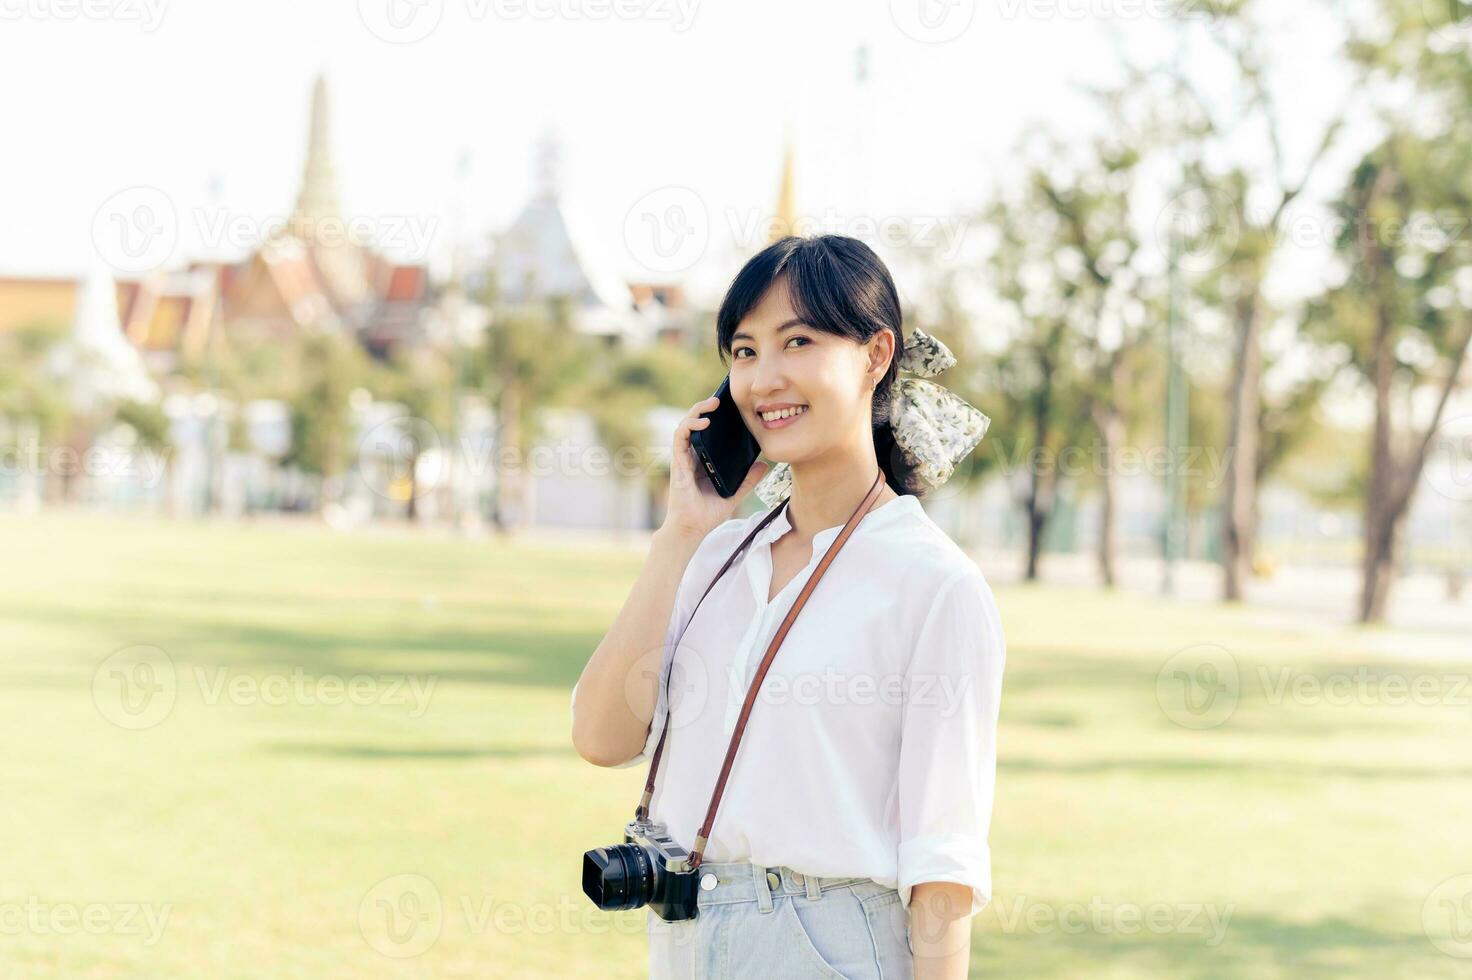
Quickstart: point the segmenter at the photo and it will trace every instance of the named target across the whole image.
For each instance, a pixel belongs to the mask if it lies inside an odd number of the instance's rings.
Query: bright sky
[[[721,243],[772,206],[780,171],[784,124],[794,127],[800,209],[809,214],[942,217],[983,200],[991,184],[1016,169],[1009,154],[1024,129],[1043,124],[1076,135],[1093,125],[1072,83],[1107,79],[1116,64],[1110,26],[1142,50],[1160,46],[1162,0],[442,0],[0,0],[0,130],[7,138],[0,184],[0,274],[78,271],[89,259],[98,212],[120,192],[160,195],[180,218],[169,265],[194,257],[244,254],[220,233],[222,216],[244,223],[245,234],[289,212],[300,182],[312,78],[325,71],[331,87],[334,150],[346,215],[390,216],[415,225],[381,232],[390,250],[414,242],[414,228],[435,233],[427,257],[442,262],[453,240],[481,239],[508,224],[531,192],[538,136],[550,126],[560,136],[564,200],[627,276],[647,275],[649,256],[627,243],[651,194],[705,210],[712,240],[688,274],[726,281],[747,249]],[[1323,31],[1284,29],[1301,67],[1287,110],[1307,118],[1333,103],[1334,81],[1310,70],[1325,45]],[[867,91],[855,82],[855,51],[870,48]]]

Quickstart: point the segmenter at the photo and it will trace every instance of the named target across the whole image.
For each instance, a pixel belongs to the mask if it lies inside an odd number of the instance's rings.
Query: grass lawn
[[[604,915],[580,893],[581,852],[614,841],[637,800],[644,770],[599,770],[580,762],[568,743],[568,692],[638,569],[639,553],[494,543],[384,531],[349,536],[304,526],[217,526],[53,515],[32,521],[0,517],[0,723],[6,748],[0,818],[0,978],[641,977],[645,911]],[[1256,627],[1250,612],[1051,588],[998,588],[1009,644],[993,837],[995,900],[974,922],[973,975],[1020,977],[1452,977],[1472,974],[1472,877],[1472,820],[1472,689],[1458,686],[1472,663],[1422,662],[1407,631],[1397,659],[1372,658],[1366,632]]]

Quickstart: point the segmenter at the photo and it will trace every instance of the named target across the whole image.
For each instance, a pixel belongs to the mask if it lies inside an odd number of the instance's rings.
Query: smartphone
[[[707,427],[690,431],[690,442],[698,460],[719,495],[727,499],[734,495],[761,452],[759,445],[747,427],[730,393],[728,375],[713,393],[720,401],[713,411],[701,415],[711,421]]]

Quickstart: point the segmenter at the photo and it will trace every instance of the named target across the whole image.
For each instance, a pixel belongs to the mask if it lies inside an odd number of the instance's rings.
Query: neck
[[[813,460],[792,463],[791,468],[793,483],[786,517],[800,539],[811,539],[818,531],[845,524],[868,495],[880,471],[870,433],[867,451],[835,453]],[[886,483],[882,482],[872,510],[899,496]]]

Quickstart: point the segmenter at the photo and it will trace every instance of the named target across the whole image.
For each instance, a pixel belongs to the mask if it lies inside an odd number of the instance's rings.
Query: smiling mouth
[[[784,409],[773,412],[765,413],[758,413],[763,422],[768,424],[796,417],[806,413],[808,407],[804,405],[793,408]]]

